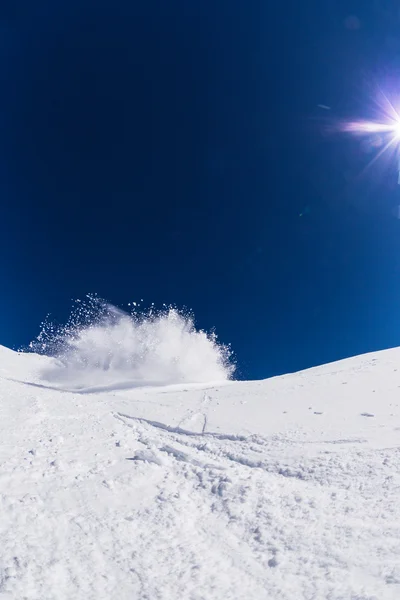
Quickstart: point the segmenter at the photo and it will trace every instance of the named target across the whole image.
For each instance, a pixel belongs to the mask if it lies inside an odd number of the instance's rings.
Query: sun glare
[[[396,138],[396,139],[400,141],[400,120],[395,122],[393,131]]]
[[[362,135],[362,134],[383,133],[392,133],[396,136],[400,135],[400,121],[395,121],[386,123],[382,123],[370,121],[361,121],[351,121],[343,123],[342,128],[343,131]]]
[[[384,159],[396,164],[396,170],[400,172],[400,164],[399,160],[400,152],[400,115],[398,109],[398,102],[394,105],[382,89],[378,89],[373,102],[372,111],[376,119],[372,120],[364,119],[342,121],[339,125],[339,130],[352,135],[366,137],[366,146],[372,150],[379,148],[375,155],[365,168],[371,167],[377,160]]]

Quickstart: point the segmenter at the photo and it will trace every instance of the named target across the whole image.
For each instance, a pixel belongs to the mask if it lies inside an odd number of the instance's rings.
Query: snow
[[[138,600],[390,600],[400,597],[400,349],[387,350],[264,381],[138,385],[138,381],[111,382],[77,387],[65,379],[45,379],[49,370],[57,368],[56,360],[32,354],[18,354],[0,346],[0,599],[59,600],[121,599]]]
[[[68,384],[76,389],[124,387],[141,386],[145,383],[158,385],[184,381],[193,382],[205,382],[228,379],[234,371],[230,348],[219,343],[216,335],[196,330],[193,317],[170,307],[158,312],[152,305],[147,313],[130,314],[96,297],[89,296],[86,302],[79,301],[78,309],[73,312],[66,326],[57,327],[51,323],[46,323],[36,342],[31,344],[31,348],[57,355],[58,361],[49,365],[42,375],[50,382]]]

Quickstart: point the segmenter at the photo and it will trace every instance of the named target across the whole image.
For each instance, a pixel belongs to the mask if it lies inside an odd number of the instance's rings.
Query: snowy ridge
[[[39,600],[95,599],[184,600],[392,600],[400,597],[400,408],[400,349],[358,357],[268,381],[143,387],[71,390],[71,382],[58,381],[56,386],[41,376],[53,359],[14,353],[0,346],[0,597]]]

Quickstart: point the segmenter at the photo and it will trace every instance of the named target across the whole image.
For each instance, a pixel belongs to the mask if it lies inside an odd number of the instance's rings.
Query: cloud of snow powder
[[[75,389],[107,387],[125,387],[157,384],[192,383],[228,380],[234,372],[230,348],[217,342],[216,336],[196,329],[192,317],[171,307],[158,312],[151,309],[144,314],[133,311],[130,315],[91,295],[85,302],[77,301],[76,308],[65,326],[57,327],[49,322],[45,322],[41,333],[31,347],[33,351],[54,356],[56,359],[52,367],[43,372],[43,378]]]

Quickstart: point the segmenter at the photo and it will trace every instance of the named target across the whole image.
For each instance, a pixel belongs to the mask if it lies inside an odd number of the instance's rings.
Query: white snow
[[[388,350],[265,381],[205,383],[142,387],[136,382],[103,386],[95,392],[95,382],[76,391],[71,381],[45,379],[43,373],[56,364],[52,358],[15,353],[0,346],[0,599],[59,600],[390,600],[400,598],[400,349]]]
[[[50,322],[42,331],[33,347],[46,351],[49,345],[56,350],[59,360],[50,364],[41,375],[50,382],[67,384],[75,389],[129,387],[152,383],[158,385],[179,382],[204,382],[229,379],[234,369],[230,360],[231,354],[229,347],[219,344],[215,335],[196,330],[193,319],[190,315],[185,315],[171,307],[159,312],[153,308],[145,315],[128,314],[104,301],[89,297],[89,302],[79,303],[79,312],[72,315],[72,324],[56,329]],[[83,316],[85,323],[73,322]]]

